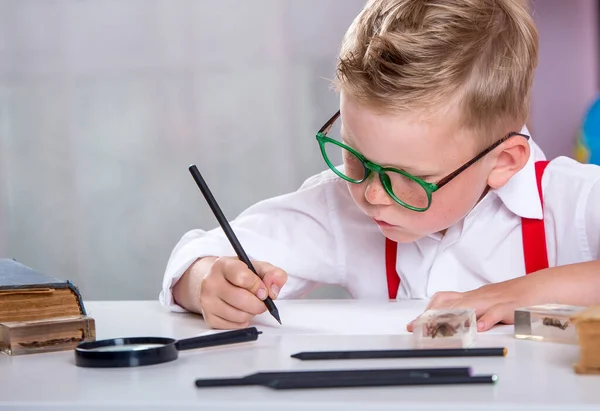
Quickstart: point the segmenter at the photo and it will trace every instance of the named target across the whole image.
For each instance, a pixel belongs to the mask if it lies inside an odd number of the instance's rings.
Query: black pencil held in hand
[[[245,263],[251,271],[258,275],[250,260],[246,254],[239,241],[235,235],[231,227],[199,171],[195,165],[192,165],[188,168],[191,174],[224,232],[236,253],[239,259]],[[264,302],[272,316],[281,324],[281,322],[278,310],[271,298],[267,296]]]

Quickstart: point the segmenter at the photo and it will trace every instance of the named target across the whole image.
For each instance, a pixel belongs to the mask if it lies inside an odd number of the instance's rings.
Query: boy
[[[480,332],[500,322],[511,323],[514,307],[551,302],[586,305],[600,302],[600,167],[579,164],[569,158],[558,158],[547,164],[525,129],[538,46],[537,32],[522,0],[369,0],[344,37],[337,67],[336,86],[340,93],[340,109],[316,136],[329,170],[308,179],[298,191],[256,203],[231,223],[259,273],[260,279],[238,260],[221,230],[193,230],[184,235],[168,260],[160,302],[174,310],[200,312],[212,328],[245,328],[254,316],[265,311],[263,298],[297,298],[321,283],[340,284],[355,298],[431,298],[428,308],[476,307]],[[341,124],[340,140],[327,136],[332,124]],[[336,167],[334,156],[341,156],[344,166]]]

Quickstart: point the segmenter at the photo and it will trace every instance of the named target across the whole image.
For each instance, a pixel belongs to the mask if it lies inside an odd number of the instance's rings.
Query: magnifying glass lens
[[[156,348],[163,347],[163,344],[126,344],[124,345],[118,345],[102,346],[89,349],[86,349],[86,351],[99,352],[113,352],[134,351],[138,351]]]

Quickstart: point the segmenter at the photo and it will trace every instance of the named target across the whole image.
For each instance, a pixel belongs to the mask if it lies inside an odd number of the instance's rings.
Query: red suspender
[[[522,218],[522,230],[524,255],[526,275],[549,267],[548,261],[544,221],[545,220]],[[549,161],[540,161],[535,164],[538,191],[543,209],[542,177],[545,169]]]
[[[522,218],[522,230],[524,255],[526,274],[528,274],[549,267],[547,253],[544,220]],[[385,255],[388,295],[390,299],[396,299],[397,293],[400,283],[400,279],[396,271],[397,243],[387,238],[385,240]],[[535,163],[536,178],[538,191],[543,209],[542,177],[545,169],[549,162],[547,161],[539,161]]]
[[[397,293],[400,283],[400,279],[398,274],[396,270],[397,248],[397,243],[393,241],[386,237],[385,240],[385,248],[386,270],[388,289],[388,293],[389,299],[394,300],[396,299]]]
[[[400,279],[397,273],[396,268],[397,243],[391,240],[386,237],[385,242],[385,251],[386,269],[389,299],[396,299],[397,291],[399,287],[400,283]]]

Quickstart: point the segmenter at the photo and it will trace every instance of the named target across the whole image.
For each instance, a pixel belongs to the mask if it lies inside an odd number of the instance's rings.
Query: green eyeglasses
[[[340,115],[338,110],[321,128],[316,135],[324,159],[329,168],[341,178],[351,183],[359,184],[365,181],[372,172],[377,173],[383,187],[393,200],[399,204],[413,211],[424,212],[430,208],[433,194],[469,167],[508,139],[514,136],[521,136],[529,140],[529,135],[512,132],[501,138],[450,174],[435,183],[425,181],[400,169],[382,166],[368,160],[360,153],[354,149],[334,139],[327,136],[333,125]],[[341,157],[344,167],[336,167],[333,159]]]

